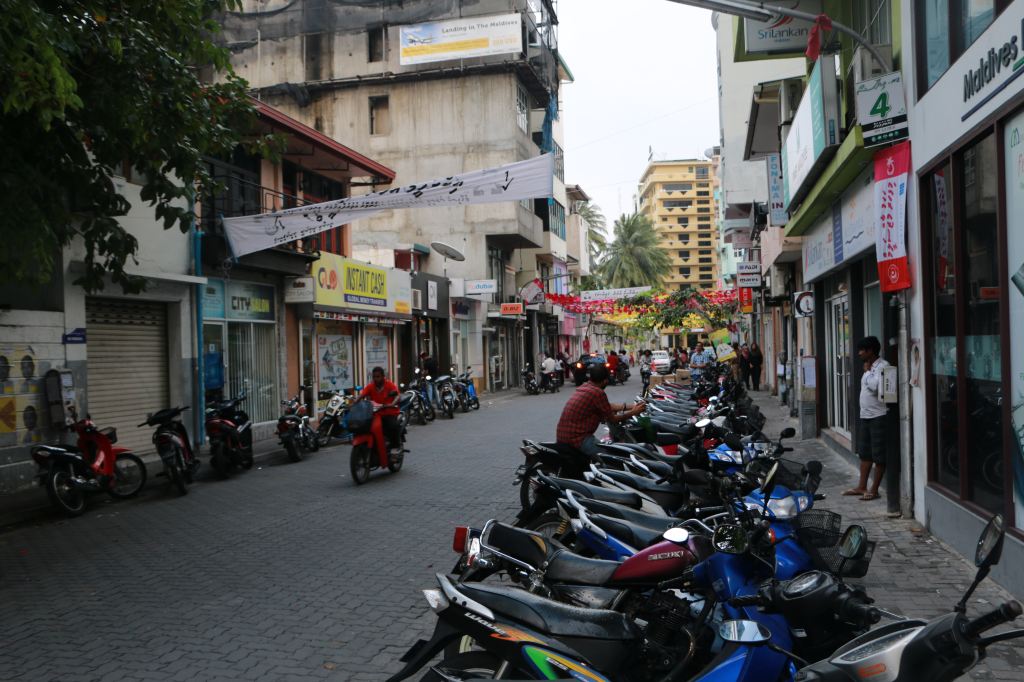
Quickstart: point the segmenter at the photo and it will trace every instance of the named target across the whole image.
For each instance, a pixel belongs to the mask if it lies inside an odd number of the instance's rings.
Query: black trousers
[[[386,415],[381,417],[382,428],[389,448],[396,448],[401,447],[401,432],[398,417],[394,415]]]

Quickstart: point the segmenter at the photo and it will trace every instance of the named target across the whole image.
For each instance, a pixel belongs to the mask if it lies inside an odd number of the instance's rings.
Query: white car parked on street
[[[671,365],[671,359],[669,353],[664,350],[656,350],[652,352],[651,366],[652,364],[652,370],[661,374],[665,374],[669,373]]]

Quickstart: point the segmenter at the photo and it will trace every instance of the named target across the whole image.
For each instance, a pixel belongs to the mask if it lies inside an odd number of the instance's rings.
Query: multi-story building
[[[552,0],[476,0],[345,3],[299,0],[270,9],[262,0],[244,0],[240,11],[224,15],[222,39],[231,50],[234,69],[247,79],[259,97],[327,135],[340,135],[395,170],[399,183],[427,180],[523,160],[548,152],[558,154],[558,98],[560,82],[572,78],[557,52],[557,17]],[[523,315],[501,312],[501,304],[516,302],[521,280],[548,267],[552,276],[566,267],[564,184],[558,179],[555,199],[389,212],[362,221],[351,231],[353,251],[381,265],[402,265],[451,280],[450,316],[400,350],[405,370],[411,369],[416,354],[426,351],[473,367],[487,389],[500,389],[517,384],[531,336],[527,327],[549,329],[552,310],[543,307]],[[424,246],[443,241],[466,256],[463,261],[448,259]],[[386,187],[371,180],[365,188],[354,188],[353,193]]]
[[[687,288],[711,289],[716,287],[720,274],[718,256],[718,212],[715,198],[713,162],[708,159],[650,161],[641,178],[638,193],[638,212],[650,219],[658,234],[660,246],[671,257],[672,269],[664,281],[665,289],[669,291]]]

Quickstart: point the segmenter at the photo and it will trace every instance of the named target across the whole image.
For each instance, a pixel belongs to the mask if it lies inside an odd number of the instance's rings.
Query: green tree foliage
[[[576,202],[575,210],[588,225],[588,241],[591,264],[595,266],[599,263],[607,248],[606,219],[600,207],[588,200]]]
[[[657,234],[650,220],[641,214],[635,213],[629,216],[623,215],[615,221],[613,232],[613,241],[609,244],[604,258],[600,265],[600,273],[605,282],[612,288],[628,287],[649,285],[659,287],[663,278],[667,275],[671,267],[669,256],[660,248]]]
[[[232,151],[257,119],[244,82],[231,71],[227,51],[214,45],[209,36],[218,30],[215,13],[238,7],[237,0],[0,0],[0,187],[0,231],[5,245],[0,250],[0,280],[33,283],[47,282],[61,265],[61,250],[79,238],[85,248],[85,270],[75,282],[91,292],[102,288],[107,277],[126,291],[141,291],[145,280],[125,273],[125,263],[137,253],[138,241],[115,220],[131,207],[112,180],[127,167],[140,179],[142,200],[148,203],[166,230],[176,225],[185,232],[192,221],[186,200],[195,187],[212,187],[203,159]],[[197,66],[210,67],[221,75],[217,84],[203,84]]]

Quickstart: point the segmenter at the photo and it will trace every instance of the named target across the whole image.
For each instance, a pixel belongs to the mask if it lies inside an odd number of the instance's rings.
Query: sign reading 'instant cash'
[[[383,269],[351,262],[347,262],[344,266],[344,301],[351,303],[382,307],[387,307],[387,273]]]
[[[380,267],[328,253],[321,253],[321,257],[314,265],[316,305],[341,312],[348,311],[364,311],[372,313],[386,313],[409,314],[411,310],[411,276],[405,271]]]

